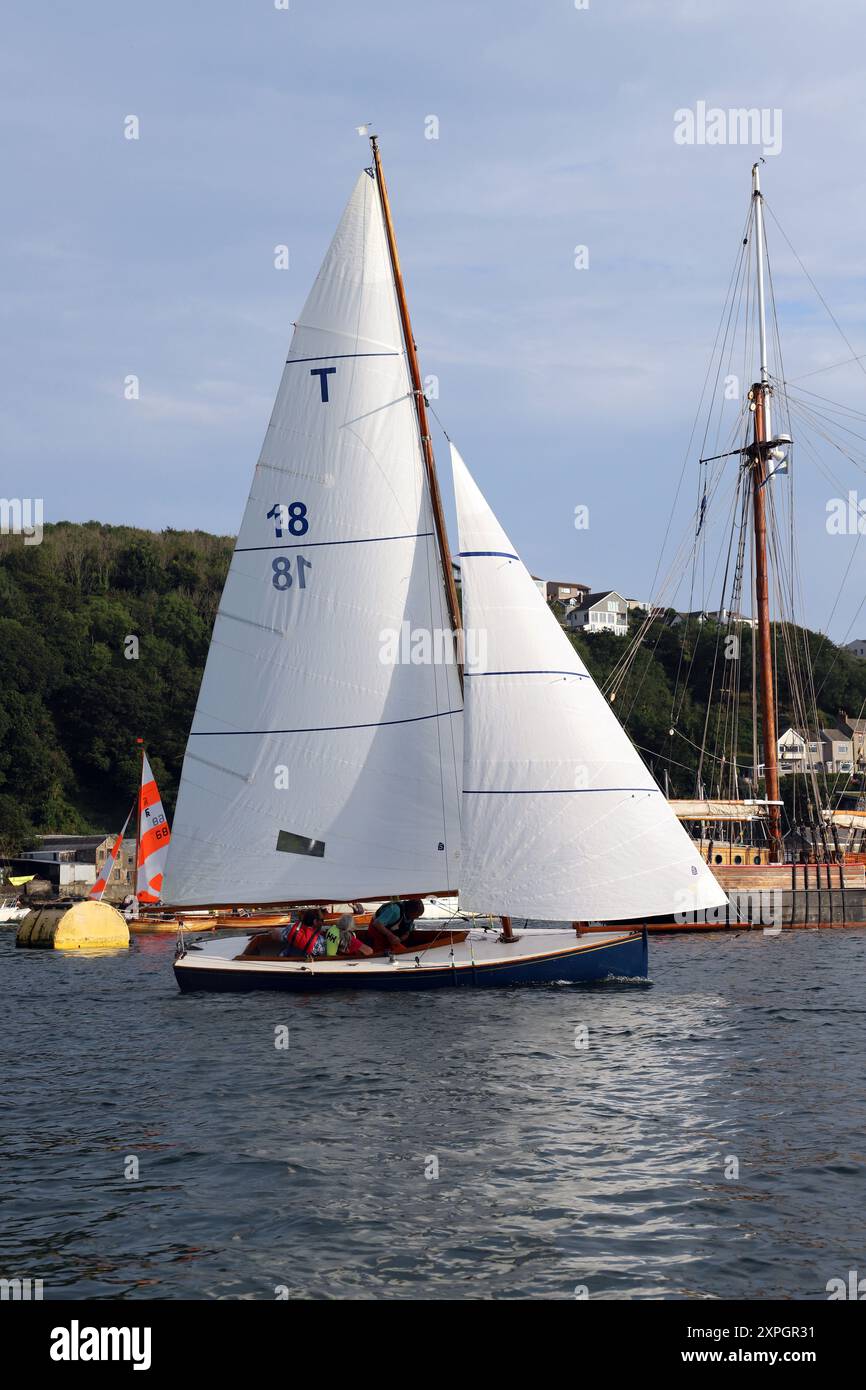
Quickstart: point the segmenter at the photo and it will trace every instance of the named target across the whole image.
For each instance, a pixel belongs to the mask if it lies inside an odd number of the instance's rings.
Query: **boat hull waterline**
[[[306,993],[345,989],[406,990],[410,991],[460,987],[506,987],[531,984],[595,984],[613,980],[646,981],[648,973],[647,937],[644,931],[575,940],[574,931],[532,931],[509,943],[499,941],[491,932],[470,931],[465,941],[426,950],[414,956],[411,950],[392,958],[372,957],[357,959],[298,961],[241,957],[243,946],[236,937],[191,944],[174,962],[175,975],[181,990],[236,991],[275,989]]]

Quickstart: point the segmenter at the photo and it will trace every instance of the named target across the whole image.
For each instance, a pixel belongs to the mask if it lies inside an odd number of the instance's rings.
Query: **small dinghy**
[[[296,327],[221,600],[184,762],[163,889],[164,902],[177,913],[239,905],[262,910],[415,897],[459,900],[459,911],[501,919],[501,932],[456,919],[413,931],[400,953],[352,958],[283,959],[237,937],[180,946],[174,969],[182,990],[480,987],[647,977],[646,935],[633,926],[584,938],[573,930],[583,921],[613,921],[714,906],[725,899],[453,448],[467,658],[464,681],[461,622],[420,374],[376,139],[372,166],[360,176]],[[512,918],[559,926],[512,931]]]

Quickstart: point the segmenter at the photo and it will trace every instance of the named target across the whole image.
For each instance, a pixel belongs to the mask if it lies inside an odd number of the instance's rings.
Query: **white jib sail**
[[[456,448],[451,447],[459,532],[466,646],[461,909],[555,921],[624,919],[722,906],[726,899],[537,588],[468,471]]]
[[[178,905],[353,899],[456,888],[458,876],[462,701],[452,647],[445,589],[377,186],[366,171],[359,177],[294,334],[223,593],[185,756],[163,900]]]

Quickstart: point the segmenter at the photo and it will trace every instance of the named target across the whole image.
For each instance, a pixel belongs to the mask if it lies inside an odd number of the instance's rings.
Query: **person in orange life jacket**
[[[391,902],[382,904],[375,914],[367,930],[367,938],[375,953],[400,953],[408,949],[405,944],[413,928],[415,921],[423,915],[424,905],[421,899],[411,899],[400,902]]]

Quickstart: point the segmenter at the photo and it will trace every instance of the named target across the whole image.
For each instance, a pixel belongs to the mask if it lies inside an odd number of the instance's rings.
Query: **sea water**
[[[14,949],[14,931],[0,931],[0,986],[3,996],[1,1277],[43,1279],[44,1298],[200,1298],[827,1298],[829,1284],[866,1265],[866,1096],[864,1058],[866,931],[747,932],[651,939],[651,986],[559,987],[303,998],[284,994],[180,995],[172,975],[173,940],[136,937],[130,950],[101,957]]]

